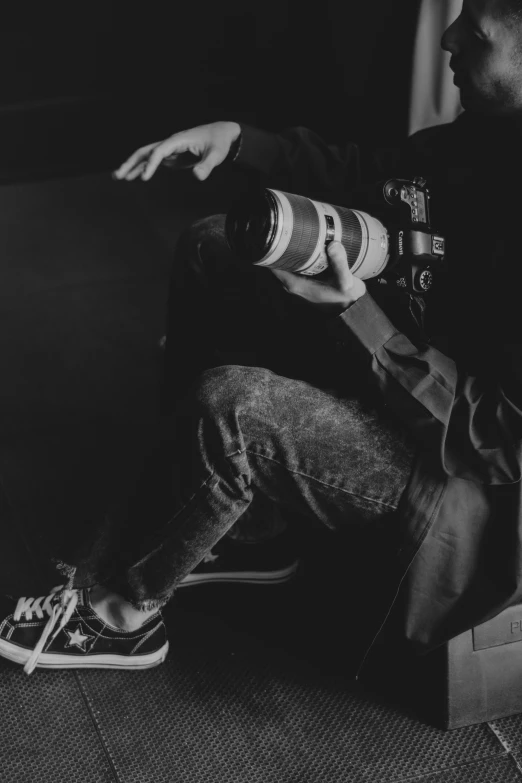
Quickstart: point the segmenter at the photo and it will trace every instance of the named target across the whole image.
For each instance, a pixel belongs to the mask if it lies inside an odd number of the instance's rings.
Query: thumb
[[[327,253],[331,269],[335,276],[345,285],[351,285],[353,281],[353,275],[349,268],[346,250],[341,242],[336,241],[330,243],[327,247]]]
[[[350,270],[345,247],[339,242],[332,242],[327,248],[327,253],[329,260],[331,271],[335,281],[335,284],[339,291],[350,295],[354,300],[363,295],[366,291],[366,284],[362,279],[354,275]]]
[[[206,180],[211,173],[213,169],[223,161],[224,157],[222,153],[214,148],[212,148],[194,168],[194,175],[201,181]]]

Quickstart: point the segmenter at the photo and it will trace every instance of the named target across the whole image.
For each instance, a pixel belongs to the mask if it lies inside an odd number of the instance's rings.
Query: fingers
[[[142,161],[133,168],[130,172],[125,178],[126,181],[131,181],[136,179],[142,175],[145,169],[146,161]]]
[[[353,285],[354,277],[350,271],[348,265],[346,251],[343,245],[339,242],[332,242],[327,247],[327,253],[329,261],[330,273],[331,273],[329,285],[340,291],[348,291]],[[294,293],[298,295],[304,295],[310,288],[314,288],[317,284],[313,279],[304,275],[295,274],[281,270],[273,269],[272,272],[282,283],[284,288],[290,293]]]
[[[269,269],[280,281],[284,289],[289,293],[299,296],[306,296],[307,291],[310,289],[310,284],[314,285],[315,281],[313,282],[308,278],[304,276],[277,269]]]
[[[208,178],[213,169],[218,165],[222,163],[226,155],[222,150],[213,148],[204,156],[203,160],[194,167],[194,174],[201,182]]]
[[[161,163],[166,157],[178,151],[181,146],[184,150],[186,146],[181,143],[173,143],[171,138],[167,142],[163,142],[157,145],[150,153],[146,162],[142,175],[142,179],[146,181],[151,178]]]
[[[190,130],[177,133],[163,141],[148,145],[139,149],[115,171],[113,176],[117,179],[131,180],[140,177],[145,181],[150,180],[162,162],[167,160],[175,168],[193,167],[195,176],[202,181],[208,178],[213,169],[224,161],[230,148],[230,131],[227,123],[216,123],[206,126],[201,126]],[[183,153],[188,155],[189,161],[188,166],[183,166]],[[194,165],[195,160],[199,161]]]
[[[155,147],[157,143],[153,143],[140,148],[131,155],[118,169],[114,171],[114,176],[118,179],[127,179],[131,173],[133,179],[141,173],[142,168],[149,155],[151,150]],[[135,174],[136,169],[138,169],[138,174]]]
[[[168,157],[187,150],[190,143],[185,136],[177,133],[174,137],[170,137],[162,142],[158,142],[144,146],[139,149],[114,172],[114,176],[119,179],[133,180],[140,176],[144,180],[150,180],[163,160]]]

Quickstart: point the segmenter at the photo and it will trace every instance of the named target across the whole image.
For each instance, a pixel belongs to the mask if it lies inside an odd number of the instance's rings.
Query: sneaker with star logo
[[[24,671],[29,674],[37,667],[58,669],[79,668],[147,669],[162,663],[165,659],[168,649],[165,626],[160,611],[147,619],[137,631],[126,632],[107,624],[99,617],[91,606],[88,589],[70,590],[60,586],[53,589],[49,595],[36,598],[19,597],[13,612],[0,622],[0,656],[24,666]]]

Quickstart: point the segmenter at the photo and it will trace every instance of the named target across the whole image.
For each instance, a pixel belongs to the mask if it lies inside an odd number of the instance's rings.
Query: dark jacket
[[[464,114],[453,123],[421,131],[408,139],[403,149],[374,152],[359,145],[330,146],[306,128],[294,128],[277,135],[243,126],[237,163],[258,170],[270,186],[346,205],[362,185],[394,176],[428,178],[432,190],[433,224],[447,239],[447,262],[427,300],[424,333],[404,333],[377,302],[371,290],[328,325],[332,337],[344,345],[347,372],[353,372],[356,351],[385,404],[400,418],[418,445],[418,459],[400,505],[401,541],[397,584],[405,635],[421,651],[426,651],[522,600],[522,524],[521,501],[522,372],[521,300],[518,267],[522,260],[522,199],[519,194],[522,171],[522,133],[508,120],[492,120]]]

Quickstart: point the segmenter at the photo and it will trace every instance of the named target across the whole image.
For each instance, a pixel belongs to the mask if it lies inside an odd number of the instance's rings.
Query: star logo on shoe
[[[219,556],[212,553],[211,549],[204,557],[202,562],[205,563],[212,563],[217,560]]]
[[[68,639],[65,645],[66,648],[75,647],[79,648],[83,652],[88,652],[87,645],[90,640],[94,640],[96,637],[84,633],[81,623],[79,623],[74,632],[64,629],[69,638]]]

